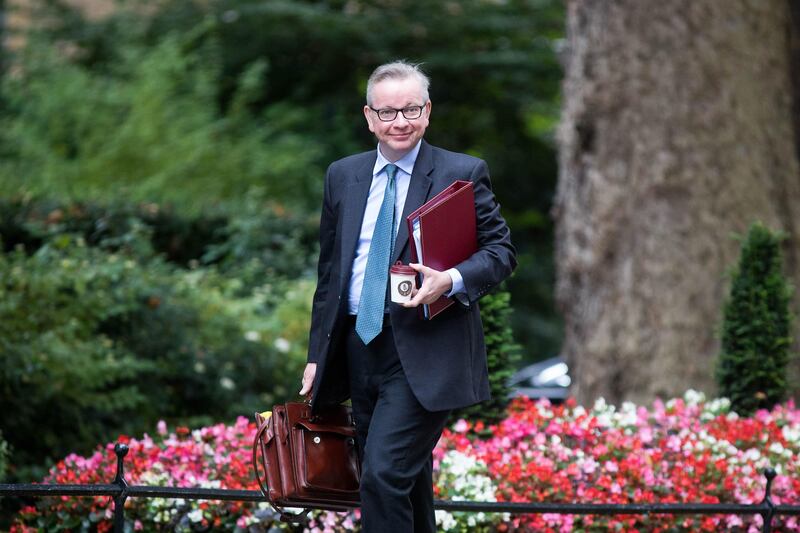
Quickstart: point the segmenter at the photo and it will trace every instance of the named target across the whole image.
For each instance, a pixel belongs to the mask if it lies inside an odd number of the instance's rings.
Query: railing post
[[[127,489],[128,485],[124,477],[124,471],[123,460],[129,450],[127,444],[117,443],[114,449],[117,459],[117,468],[115,477],[113,483],[118,485],[121,489],[119,494],[114,499],[114,533],[124,533],[124,523],[125,525],[124,508],[125,502],[128,496]]]
[[[771,533],[772,522],[775,512],[775,506],[771,499],[771,485],[777,474],[773,468],[769,467],[763,471],[767,481],[765,489],[765,494],[761,504],[762,507],[766,507],[766,509],[761,512],[763,519],[763,526],[762,531],[765,533]]]

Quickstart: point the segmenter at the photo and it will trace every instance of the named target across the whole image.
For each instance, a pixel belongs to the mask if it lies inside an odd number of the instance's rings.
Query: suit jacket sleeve
[[[320,223],[319,242],[320,250],[317,270],[318,278],[317,287],[313,298],[307,362],[311,363],[318,362],[320,356],[319,349],[321,335],[326,334],[323,330],[323,319],[325,302],[330,285],[331,270],[336,233],[336,216],[333,208],[334,202],[332,195],[331,177],[332,173],[330,166],[326,173]]]
[[[469,258],[456,266],[462,276],[467,297],[470,302],[476,301],[511,274],[516,265],[515,251],[510,239],[510,231],[500,212],[500,207],[493,194],[487,165],[483,160],[478,160],[470,175],[475,195],[476,224],[478,251]]]

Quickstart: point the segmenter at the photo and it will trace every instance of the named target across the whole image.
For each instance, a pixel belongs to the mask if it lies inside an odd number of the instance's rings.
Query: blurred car
[[[513,374],[508,383],[511,390],[511,397],[523,395],[533,399],[546,398],[554,402],[560,402],[568,398],[571,381],[568,366],[562,357],[556,356],[524,367]]]

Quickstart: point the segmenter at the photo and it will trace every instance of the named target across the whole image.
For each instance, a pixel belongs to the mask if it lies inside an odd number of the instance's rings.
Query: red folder
[[[477,251],[476,217],[472,182],[457,180],[407,217],[412,260],[439,271],[443,271],[453,267],[465,260]],[[443,296],[432,304],[421,306],[421,317],[428,321],[454,303],[452,299]]]

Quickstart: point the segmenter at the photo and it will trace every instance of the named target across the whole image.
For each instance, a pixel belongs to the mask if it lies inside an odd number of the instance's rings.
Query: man
[[[362,473],[360,492],[363,530],[368,533],[435,531],[431,455],[451,410],[489,399],[489,390],[485,348],[477,300],[511,273],[517,263],[509,232],[492,192],[487,167],[483,160],[433,147],[422,140],[431,114],[427,77],[414,65],[397,62],[378,67],[369,78],[364,113],[369,128],[378,139],[378,149],[345,158],[332,164],[327,171],[320,225],[320,250],[317,287],[313,302],[308,359],[300,393],[312,395],[312,407],[352,399]],[[418,264],[410,265],[424,277],[409,303],[398,305],[386,299],[389,266],[397,261],[410,262],[406,216],[456,180],[473,181],[479,251],[444,273]],[[443,294],[458,301],[432,320],[420,320],[416,306],[435,302]]]

